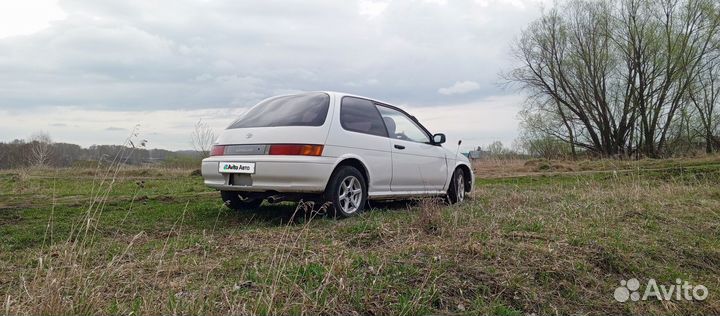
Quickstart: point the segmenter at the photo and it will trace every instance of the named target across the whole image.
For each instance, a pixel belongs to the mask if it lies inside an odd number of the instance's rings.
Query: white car
[[[445,134],[432,134],[412,116],[397,107],[368,98],[335,92],[311,92],[269,98],[254,106],[222,132],[212,149],[211,156],[202,161],[202,173],[206,185],[221,191],[221,197],[233,209],[256,209],[265,200],[271,203],[304,199],[329,201],[337,215],[346,217],[363,211],[367,200],[394,199],[427,196],[446,196],[451,203],[461,202],[473,186],[474,176],[468,159],[454,148],[450,150],[441,146],[445,141]]]

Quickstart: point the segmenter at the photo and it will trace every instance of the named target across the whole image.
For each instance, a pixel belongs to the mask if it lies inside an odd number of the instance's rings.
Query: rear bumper
[[[246,156],[219,156],[207,158],[202,161],[202,175],[207,186],[220,190],[235,191],[257,192],[272,191],[292,193],[316,193],[323,192],[334,167],[335,158],[329,157],[287,156],[248,155]],[[219,172],[219,162],[255,162],[255,174],[232,174]]]

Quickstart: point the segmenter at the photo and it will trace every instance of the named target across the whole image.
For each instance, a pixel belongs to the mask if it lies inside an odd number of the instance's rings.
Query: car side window
[[[343,97],[341,103],[340,118],[341,126],[345,129],[351,131],[368,134],[387,137],[388,136],[380,114],[371,101],[363,99],[351,97]]]
[[[413,120],[403,113],[394,109],[379,105],[377,107],[387,128],[387,133],[390,138],[423,143],[430,143],[430,138]]]

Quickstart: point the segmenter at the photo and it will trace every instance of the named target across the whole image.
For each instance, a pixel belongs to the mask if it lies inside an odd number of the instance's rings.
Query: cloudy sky
[[[26,0],[0,2],[0,141],[23,139],[40,130],[49,132],[55,141],[84,145],[121,143],[137,123],[151,148],[190,149],[189,136],[194,122],[201,118],[220,131],[247,108],[263,98],[294,91],[329,90],[348,92],[383,100],[402,107],[419,118],[433,132],[446,132],[451,141],[462,138],[465,149],[499,140],[509,145],[517,134],[517,112],[523,99],[519,92],[501,87],[498,74],[512,66],[509,46],[528,22],[538,17],[543,3],[539,0],[437,0],[325,1],[151,0]]]

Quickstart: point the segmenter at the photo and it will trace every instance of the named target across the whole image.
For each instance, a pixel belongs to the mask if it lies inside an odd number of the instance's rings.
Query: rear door
[[[417,191],[424,192],[443,190],[447,177],[447,166],[445,153],[442,147],[431,144],[430,135],[412,119],[404,113],[394,108],[379,104],[377,107],[385,123],[392,147],[392,171],[391,190],[396,192]]]

